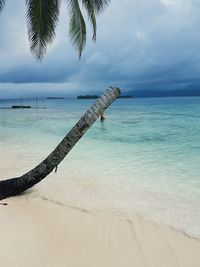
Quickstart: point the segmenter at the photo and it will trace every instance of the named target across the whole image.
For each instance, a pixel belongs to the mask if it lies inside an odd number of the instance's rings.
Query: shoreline
[[[0,235],[3,241],[0,246],[1,266],[8,267],[14,266],[18,267],[29,266],[35,267],[46,266],[50,267],[57,266],[83,267],[81,266],[94,267],[102,266],[109,267],[127,267],[132,266],[143,267],[162,267],[186,267],[190,266],[195,267],[199,267],[200,261],[200,240],[190,237],[167,226],[153,222],[137,214],[130,220],[121,219],[113,217],[95,215],[85,210],[64,205],[43,199],[35,198],[28,194],[7,199],[1,202],[9,204],[5,206],[0,205],[1,223]]]
[[[168,227],[175,231],[181,232],[182,233],[190,238],[200,240],[200,228],[190,231],[191,228],[184,229],[180,223],[178,225],[175,217],[171,217],[176,210],[171,205],[167,211],[171,209],[170,216],[167,218],[167,213],[164,214],[166,206],[163,205],[169,196],[163,193],[154,191],[148,191],[135,187],[132,193],[135,197],[133,199],[131,210],[128,210],[124,203],[121,207],[112,206],[111,199],[103,199],[104,195],[99,195],[99,191],[104,190],[104,185],[97,176],[97,182],[87,173],[82,173],[81,179],[77,179],[78,173],[74,167],[74,158],[67,161],[59,167],[59,172],[55,174],[53,172],[45,179],[40,183],[34,186],[28,193],[33,198],[38,198],[62,205],[63,206],[83,210],[88,210],[89,213],[94,215],[97,214],[102,217],[108,217],[125,220],[130,220],[136,214],[148,220]],[[36,160],[30,152],[29,156],[22,154],[19,160],[17,156],[18,151],[7,155],[7,148],[1,147],[2,151],[2,154],[0,166],[2,170],[1,179],[8,179],[12,177],[16,177],[24,173],[36,164],[31,161],[39,162],[40,159]],[[149,204],[147,203],[153,203],[153,210],[149,210],[144,206]],[[170,205],[176,204],[177,199],[170,198],[171,202]],[[160,213],[155,214],[156,208],[158,208],[160,212],[163,210],[162,218]],[[196,219],[195,225],[199,225],[200,217],[194,219]],[[183,218],[186,218],[186,223],[188,218],[183,216],[186,212],[180,217],[184,223]],[[70,178],[66,173],[66,169],[67,167],[70,174]],[[61,189],[66,185],[67,191]],[[192,208],[192,206],[188,205],[187,210]],[[113,198],[116,202],[116,197],[114,194]],[[160,205],[155,206],[156,202]],[[120,201],[123,200],[120,195]],[[138,202],[140,205],[134,205]],[[10,169],[10,161],[12,165]],[[188,204],[187,201],[183,204]],[[141,206],[141,199],[143,201]],[[117,204],[121,204],[119,201]],[[166,218],[169,220],[163,220]]]
[[[43,201],[46,201],[53,204],[65,207],[70,209],[77,210],[98,218],[99,217],[107,219],[123,221],[127,222],[131,222],[132,220],[135,216],[140,217],[152,224],[154,224],[158,226],[169,228],[169,230],[179,233],[180,233],[188,238],[196,240],[200,242],[200,237],[194,236],[193,236],[182,230],[172,226],[172,225],[164,223],[155,219],[154,219],[146,214],[141,214],[140,212],[136,211],[134,211],[134,216],[132,213],[132,216],[127,214],[126,215],[128,216],[117,215],[107,214],[109,213],[104,214],[101,212],[97,212],[76,206],[70,205],[57,201],[49,199],[45,197],[40,197],[42,196],[38,197]]]

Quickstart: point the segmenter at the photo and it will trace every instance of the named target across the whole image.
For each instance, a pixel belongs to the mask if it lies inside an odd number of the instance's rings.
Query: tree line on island
[[[99,97],[99,95],[79,95],[75,98],[78,99],[98,99]],[[52,100],[67,99],[67,97],[62,97],[56,96],[54,97],[47,97],[47,99]],[[116,98],[133,98],[133,96],[129,95],[122,95],[121,97],[121,95]]]
[[[77,96],[77,99],[97,99],[100,97],[97,95],[81,95]],[[133,98],[133,96],[129,95],[121,95],[116,98]]]

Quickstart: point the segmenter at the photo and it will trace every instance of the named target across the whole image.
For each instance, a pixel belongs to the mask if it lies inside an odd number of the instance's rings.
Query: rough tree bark
[[[89,109],[80,119],[77,123],[64,138],[58,145],[55,149],[47,158],[34,168],[25,174],[19,177],[9,179],[0,181],[0,199],[4,199],[11,196],[17,195],[23,192],[39,182],[52,172],[65,157],[82,136],[83,136],[90,127],[97,119],[120,94],[120,89],[111,87],[105,91],[105,92]]]

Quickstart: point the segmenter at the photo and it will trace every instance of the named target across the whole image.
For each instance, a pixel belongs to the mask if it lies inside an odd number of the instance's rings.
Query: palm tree
[[[0,181],[0,199],[3,199],[7,197],[12,196],[19,194],[28,189],[43,179],[55,169],[57,169],[58,164],[63,160],[73,147],[80,139],[86,132],[90,127],[105,110],[120,94],[120,89],[111,87],[104,92],[104,93],[89,109],[80,119],[77,123],[64,138],[58,145],[52,153],[43,161],[37,166],[25,174],[19,177],[6,180]]]
[[[55,169],[57,169],[58,164],[63,160],[73,147],[89,128],[105,110],[120,94],[119,88],[114,88],[110,87],[91,107],[81,118],[78,122],[64,138],[47,158],[34,168],[25,174],[19,177],[0,181],[0,199],[2,199],[19,194],[28,189],[43,179]],[[58,19],[61,0],[26,0],[27,12],[28,32],[31,52],[37,59],[41,60],[45,53],[48,44],[52,42],[55,35],[55,29]],[[93,39],[96,40],[96,14],[102,11],[104,7],[108,4],[109,0],[67,0],[70,17],[70,21],[69,30],[71,38],[75,47],[78,51],[80,58],[86,42],[86,26],[80,6],[80,1],[86,10],[93,29]],[[0,13],[5,6],[5,0],[0,0]]]

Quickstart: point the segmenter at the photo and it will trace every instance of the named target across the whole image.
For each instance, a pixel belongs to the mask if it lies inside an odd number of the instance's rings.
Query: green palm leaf
[[[97,14],[103,11],[105,7],[109,4],[110,0],[93,0],[94,9],[96,13]]]
[[[26,16],[27,20],[29,41],[31,51],[37,59],[41,60],[45,53],[47,48],[47,45],[52,42],[55,36],[55,31],[56,25],[58,21],[59,15],[60,4],[62,0],[26,0],[27,10]],[[86,26],[82,12],[80,8],[80,3],[82,3],[87,12],[88,18],[91,23],[93,30],[93,40],[96,40],[96,15],[103,10],[110,1],[111,0],[65,0],[68,4],[69,12],[70,16],[69,33],[72,41],[75,48],[79,53],[79,57],[81,57],[82,52],[86,44]],[[0,0],[0,12],[3,10],[6,0]]]
[[[5,0],[0,0],[0,13],[3,9],[5,4]]]
[[[32,52],[37,59],[41,60],[46,51],[47,45],[53,41],[55,34],[55,28],[58,20],[59,14],[60,0],[26,0],[27,10],[27,17],[28,31],[30,46],[30,48]]]
[[[93,39],[95,42],[96,38],[96,20],[95,11],[94,6],[95,8],[94,1],[92,0],[82,0],[82,2],[83,4],[86,9],[88,16],[89,19],[92,25],[93,29]]]
[[[96,14],[97,14],[104,10],[104,9],[108,4],[111,1],[109,0],[82,0],[83,6],[85,7],[88,14],[88,17],[92,25],[93,29],[93,40],[96,40],[96,27],[97,29],[96,22]]]
[[[86,42],[86,26],[82,13],[80,9],[79,2],[78,0],[68,0],[68,4],[69,8],[70,18],[69,33],[72,41],[75,48],[79,53],[79,58],[81,57],[83,49],[84,49]]]

